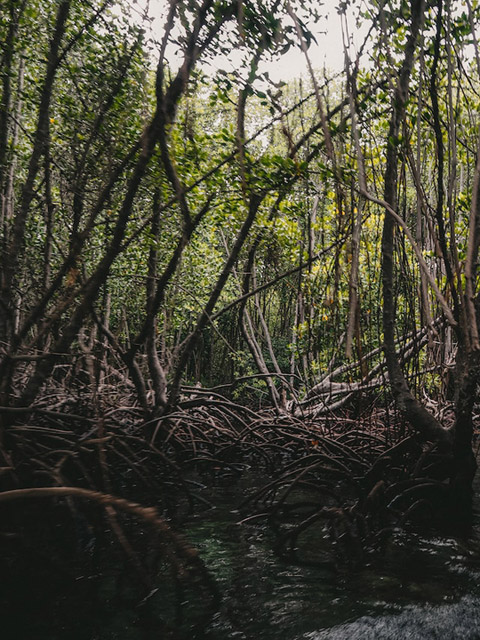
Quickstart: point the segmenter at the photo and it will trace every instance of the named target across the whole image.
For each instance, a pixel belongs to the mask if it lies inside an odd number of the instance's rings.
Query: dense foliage
[[[441,480],[452,494],[455,515],[468,521],[475,464],[472,448],[475,401],[480,362],[478,266],[480,235],[479,71],[479,2],[402,0],[337,3],[345,40],[345,71],[339,74],[315,70],[314,44],[322,47],[319,3],[290,0],[172,0],[163,7],[163,28],[159,32],[135,2],[104,0],[0,0],[0,118],[0,449],[6,489],[31,485],[12,471],[26,453],[14,430],[39,408],[51,416],[83,415],[97,426],[99,442],[104,442],[103,417],[128,393],[129,428],[151,446],[167,442],[168,456],[185,452],[175,439],[179,408],[235,401],[250,411],[266,406],[295,420],[343,414],[355,417],[374,406],[395,406],[421,445],[437,446],[447,465]],[[274,83],[261,63],[299,48],[307,61],[302,79]],[[368,35],[356,56],[347,35],[358,23]],[[44,463],[50,484],[63,484],[59,465]],[[143,514],[92,492],[83,497]],[[104,451],[98,462],[105,472]]]

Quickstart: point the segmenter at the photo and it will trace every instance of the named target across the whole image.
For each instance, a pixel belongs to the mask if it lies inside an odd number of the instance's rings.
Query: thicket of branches
[[[126,3],[74,0],[4,0],[0,20],[1,55],[0,62],[0,447],[4,500],[35,495],[14,493],[35,485],[47,495],[77,496],[105,505],[118,541],[134,566],[139,562],[116,520],[115,508],[143,518],[170,540],[173,555],[189,554],[158,516],[110,495],[126,491],[120,478],[128,467],[149,485],[138,459],[142,447],[162,478],[183,462],[231,469],[249,449],[271,468],[300,451],[301,468],[290,466],[272,490],[317,481],[321,496],[297,532],[319,519],[330,518],[354,541],[367,535],[369,513],[389,496],[410,514],[423,504],[438,505],[445,495],[455,519],[469,521],[475,463],[472,448],[479,352],[477,269],[480,228],[479,84],[478,7],[451,1],[369,2],[358,15],[343,2],[339,7],[344,32],[345,72],[337,75],[317,72],[310,47],[320,18],[316,2],[172,1],[165,9],[163,32],[151,33],[148,19]],[[294,47],[302,49],[309,74],[295,82],[274,83],[260,64]],[[348,36],[356,18],[370,27],[363,47],[354,55]],[[341,509],[330,484],[340,473],[348,505],[361,505],[363,516]],[[351,420],[378,415],[381,429],[357,429]],[[237,69],[208,73],[234,53]],[[356,500],[348,487],[360,471],[364,480]],[[389,429],[392,400],[401,420]],[[274,514],[287,508],[283,497]],[[283,539],[294,546],[296,533]]]

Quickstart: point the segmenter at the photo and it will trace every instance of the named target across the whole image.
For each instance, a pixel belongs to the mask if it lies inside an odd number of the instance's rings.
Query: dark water
[[[219,489],[214,497],[216,508],[185,523],[185,533],[201,552],[203,558],[220,585],[223,595],[223,605],[203,637],[210,639],[314,640],[438,639],[444,640],[480,638],[480,540],[476,534],[470,542],[432,535],[420,536],[413,533],[399,533],[393,536],[383,560],[353,573],[341,572],[315,566],[298,566],[281,560],[272,552],[274,536],[259,525],[238,524],[242,517],[233,507],[241,500],[241,488]],[[310,547],[323,547],[317,532],[301,542]]]
[[[223,596],[220,609],[211,618],[207,591],[201,585],[188,582],[184,591],[177,591],[170,565],[159,566],[157,583],[148,597],[121,569],[123,556],[116,544],[110,551],[99,543],[83,551],[90,563],[83,563],[81,571],[67,565],[68,553],[52,558],[52,539],[42,538],[42,523],[51,516],[44,510],[50,502],[40,509],[34,522],[29,511],[28,528],[36,527],[37,537],[30,548],[19,547],[15,537],[0,541],[0,640],[404,640],[467,640],[480,639],[480,512],[476,513],[477,530],[471,540],[465,541],[433,534],[397,533],[390,540],[384,553],[359,570],[349,571],[284,561],[274,553],[275,535],[262,521],[239,522],[249,513],[239,513],[238,506],[260,481],[245,474],[235,486],[197,489],[216,506],[194,516],[186,516],[181,526],[182,533],[197,548],[217,583]],[[326,547],[323,529],[312,530],[298,540],[310,559],[323,559]],[[140,529],[137,520],[123,521],[127,536],[145,550],[153,548],[146,532]],[[106,525],[98,509],[99,527]],[[46,535],[51,536],[52,528],[45,528]],[[62,533],[66,520],[57,529]]]

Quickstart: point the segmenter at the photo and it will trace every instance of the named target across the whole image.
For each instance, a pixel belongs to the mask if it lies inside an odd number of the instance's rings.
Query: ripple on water
[[[255,521],[247,525],[238,523],[239,514],[231,511],[232,504],[238,503],[240,497],[230,494],[215,496],[216,509],[200,518],[195,518],[186,523],[185,535],[198,548],[224,595],[222,608],[206,632],[208,640],[334,640],[480,640],[480,535],[470,541],[460,541],[452,537],[397,531],[388,542],[384,556],[356,572],[337,573],[325,567],[313,566],[307,563],[293,564],[279,559],[273,552],[275,535]],[[301,558],[313,556],[322,549],[322,531],[306,532],[298,542],[307,553],[300,554]]]
[[[478,640],[480,636],[480,599],[467,596],[454,604],[435,606],[408,606],[399,614],[376,617],[364,616],[353,622],[343,624],[316,632],[309,632],[297,638],[297,640],[469,640]]]

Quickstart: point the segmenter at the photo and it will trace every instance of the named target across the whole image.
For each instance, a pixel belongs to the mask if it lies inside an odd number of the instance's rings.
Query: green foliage
[[[193,334],[257,197],[255,215],[207,323],[191,356],[188,374],[194,381],[202,367],[213,367],[206,377],[217,382],[257,372],[257,365],[239,327],[240,295],[259,289],[243,303],[266,367],[314,381],[333,363],[344,363],[342,342],[351,307],[353,261],[358,259],[356,355],[381,346],[379,276],[381,265],[381,227],[385,212],[380,204],[363,200],[358,191],[359,161],[353,135],[345,79],[318,75],[315,81],[272,82],[267,72],[258,72],[258,59],[277,56],[298,45],[297,33],[283,3],[245,1],[238,5],[218,0],[203,14],[197,1],[177,2],[163,50],[162,35],[149,33],[146,23],[139,25],[127,3],[72,1],[61,41],[46,114],[40,108],[46,84],[49,54],[60,4],[27,0],[12,45],[12,60],[2,56],[2,113],[8,114],[4,149],[0,151],[0,185],[9,209],[2,219],[2,245],[11,244],[26,190],[31,189],[12,289],[12,333],[25,326],[20,349],[43,343],[43,333],[65,325],[82,306],[88,285],[103,267],[112,246],[115,251],[83,322],[108,316],[108,328],[123,349],[149,321],[149,286],[165,281],[155,303],[158,350],[164,368],[174,371],[183,341]],[[472,65],[468,84],[461,64],[454,64],[453,52],[465,66],[472,38],[470,18],[464,9],[451,12],[449,33],[446,16],[439,34],[446,53],[435,60],[436,5],[427,5],[421,55],[416,56],[403,128],[391,135],[392,79],[398,75],[409,31],[410,3],[400,0],[388,3],[367,2],[362,18],[373,22],[370,54],[377,66],[357,71],[355,108],[368,188],[382,198],[386,151],[393,148],[401,165],[398,212],[414,235],[442,291],[450,293],[436,241],[439,234],[437,208],[447,222],[445,235],[451,252],[461,264],[466,259],[478,123],[478,77]],[[419,283],[418,262],[409,243],[399,239],[396,245],[396,277],[399,336],[408,334],[422,323],[425,310],[415,296]],[[292,2],[307,49],[316,43],[313,27],[320,17],[317,2]],[[447,196],[440,196],[437,175],[439,154],[430,81],[435,84],[441,123]],[[135,179],[150,131],[161,131],[137,185]],[[352,237],[358,208],[363,208],[358,252],[355,258]],[[322,101],[333,152],[329,151],[317,101]],[[7,40],[11,14],[1,12],[0,35]],[[180,259],[168,273],[177,248],[188,231]],[[234,74],[225,62],[235,54],[240,61]],[[241,114],[247,139],[240,141],[237,126]],[[437,302],[429,297],[430,315],[438,314]],[[264,393],[264,381],[249,384]],[[145,353],[145,331],[137,351]],[[373,356],[367,367],[377,364],[381,356]],[[340,3],[339,12],[348,12],[348,3]],[[177,76],[178,60],[183,61],[182,73]],[[221,67],[211,78],[212,65]],[[478,21],[478,7],[471,18]]]

